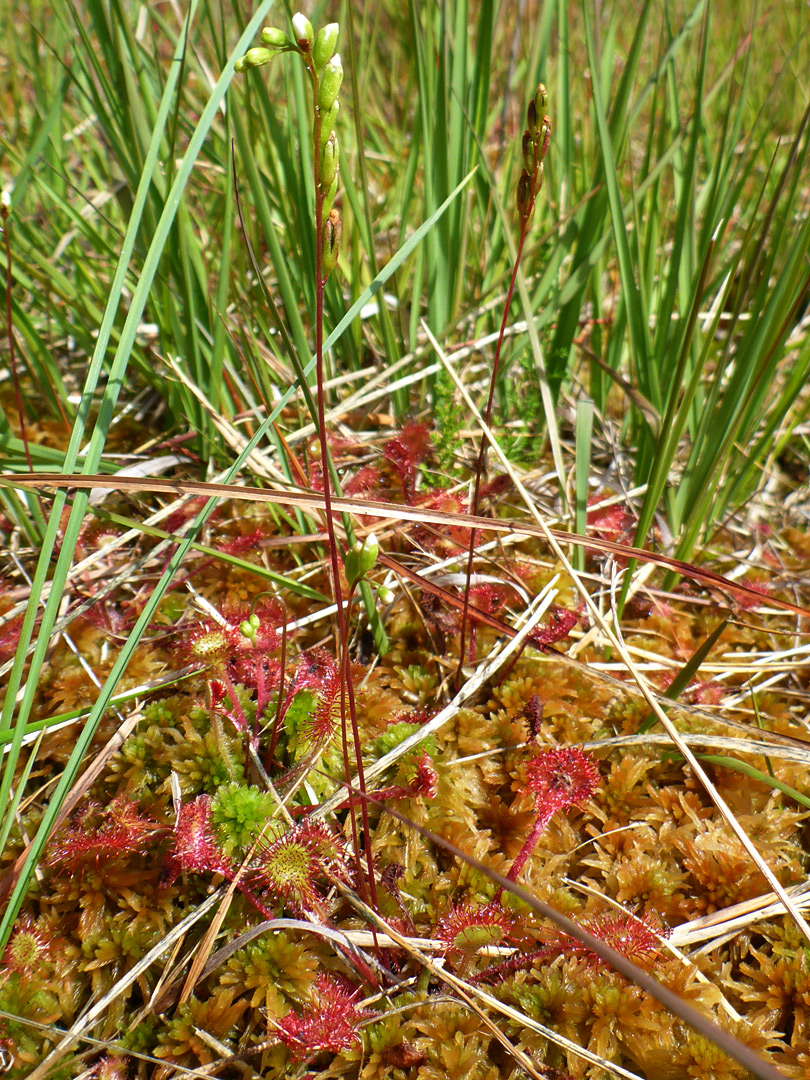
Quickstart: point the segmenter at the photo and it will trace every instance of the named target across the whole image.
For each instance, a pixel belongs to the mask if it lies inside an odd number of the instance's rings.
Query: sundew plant
[[[616,0],[613,4],[352,4],[293,11],[267,0],[253,12],[199,0],[169,8],[147,0],[35,0],[5,28],[0,151],[4,364],[0,390],[0,1062],[9,1077],[157,1080],[188,1076],[428,1080],[805,1078],[810,1067],[807,880],[808,395],[810,275],[808,29],[804,6]]]

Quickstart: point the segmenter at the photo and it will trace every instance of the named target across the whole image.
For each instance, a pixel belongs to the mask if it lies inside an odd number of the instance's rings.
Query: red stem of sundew
[[[489,428],[499,367],[500,356],[517,275],[532,215],[530,212],[521,218],[520,239],[508,290],[498,339],[495,352],[486,408],[484,415],[484,424]],[[470,586],[474,559],[476,530],[471,529],[470,534],[460,638],[459,664],[456,673],[456,690],[460,686],[461,674],[465,660],[466,634],[468,618]],[[477,463],[473,495],[469,513],[473,516],[477,515],[483,469],[487,447],[487,434],[482,433]]]
[[[19,382],[16,361],[13,329],[12,308],[12,276],[11,249],[9,231],[9,214],[8,207],[3,203],[0,207],[0,216],[2,220],[6,261],[6,315],[9,352],[9,366],[11,373],[14,387],[15,401],[20,427],[20,433],[29,472],[33,472],[33,468],[26,431],[22,398]]]
[[[326,432],[323,366],[323,319],[325,279],[323,275],[323,193],[320,183],[321,139],[321,118],[318,106],[318,78],[311,55],[305,54],[305,61],[309,70],[313,88],[314,115],[313,148],[315,189],[316,273],[316,370],[318,422],[324,501],[336,613],[338,646],[339,652],[341,731],[353,844],[361,893],[365,893],[356,816],[356,804],[350,781],[346,711],[347,699],[354,743],[358,787],[364,794],[366,788],[353,688],[350,677],[348,658],[348,635],[341,588],[338,548],[331,508],[331,480]],[[371,904],[374,909],[378,910],[367,802],[361,800],[361,812]]]
[[[516,881],[522,869],[537,843],[549,820],[548,816],[538,815],[520,851],[514,861],[506,876],[511,881]],[[503,890],[502,886],[496,893],[494,899],[496,903],[500,903]]]
[[[281,648],[279,682],[277,703],[271,742],[265,758],[265,767],[269,773],[273,762],[273,757],[280,733],[282,720],[282,710],[284,698],[287,636],[286,620],[281,626]]]

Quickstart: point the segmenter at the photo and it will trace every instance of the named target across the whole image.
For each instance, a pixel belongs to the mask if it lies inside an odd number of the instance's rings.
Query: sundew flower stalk
[[[539,84],[527,111],[527,127],[522,136],[523,168],[516,188],[516,200],[520,223],[519,244],[505,301],[504,310],[494,357],[490,384],[484,419],[487,428],[490,424],[501,351],[514,288],[526,240],[534,213],[535,204],[542,185],[545,158],[550,141],[551,123],[546,111],[548,101],[545,85]],[[459,663],[457,677],[458,683],[465,660],[465,642],[469,608],[470,586],[474,557],[476,531],[471,528],[469,545],[460,639]],[[470,515],[477,515],[487,443],[486,435],[482,432],[476,471],[473,496],[470,506]]]
[[[348,636],[348,604],[344,607],[340,576],[340,553],[334,528],[329,453],[326,434],[323,358],[324,285],[337,264],[341,237],[341,218],[334,206],[339,174],[339,147],[335,126],[340,107],[338,98],[343,78],[342,64],[337,49],[340,25],[331,22],[315,32],[309,19],[299,11],[292,18],[292,38],[277,28],[265,28],[261,35],[262,46],[251,50],[234,65],[237,71],[263,65],[280,53],[297,52],[309,73],[313,95],[313,163],[315,187],[315,339],[318,424],[325,513],[336,611],[338,649],[340,656],[340,706],[343,752],[354,845],[358,861],[360,846],[356,817],[356,799],[352,791],[348,745],[347,705],[354,745],[358,788],[362,794],[366,790],[352,681],[349,675]],[[366,799],[361,797],[361,813],[366,846],[367,873],[372,904],[376,909],[376,896]],[[352,551],[347,554],[346,569],[351,591],[366,571],[354,578],[350,566]],[[363,892],[363,875],[358,864],[358,882]]]

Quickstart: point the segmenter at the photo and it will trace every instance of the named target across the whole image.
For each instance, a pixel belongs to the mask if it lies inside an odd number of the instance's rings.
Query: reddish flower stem
[[[521,217],[520,239],[507,294],[495,352],[486,408],[484,415],[484,423],[488,429],[490,423],[502,347],[514,289],[531,218],[531,213]],[[474,559],[476,530],[471,528],[468,554],[460,639],[459,663],[456,674],[456,690],[460,686],[461,674],[465,660],[466,634],[469,611],[470,586]],[[473,495],[469,513],[472,517],[477,515],[482,477],[487,448],[487,435],[482,432],[477,463]]]
[[[344,611],[340,575],[339,552],[332,514],[330,461],[326,436],[324,377],[323,372],[323,322],[325,278],[323,274],[323,211],[324,193],[320,185],[321,147],[321,117],[318,105],[318,77],[311,54],[303,54],[312,80],[314,109],[313,142],[313,159],[315,188],[316,278],[316,320],[315,324],[317,404],[321,467],[324,493],[324,501],[336,613],[338,647],[340,652],[340,705],[343,751],[353,842],[361,894],[365,894],[364,877],[362,872],[355,799],[350,781],[346,710],[347,702],[354,744],[358,788],[365,794],[366,788],[354,694],[349,671],[347,618],[348,608]],[[366,854],[366,864],[372,908],[378,910],[370,836],[367,802],[361,799],[361,812]]]
[[[506,876],[511,881],[516,881],[520,873],[537,843],[549,820],[549,816],[539,815],[535,821],[520,851],[514,861]],[[500,888],[493,899],[499,904],[504,888]]]
[[[286,650],[287,639],[286,620],[282,625],[280,667],[278,694],[275,719],[270,745],[265,758],[265,767],[270,771],[276,746],[279,738],[282,721],[282,710],[284,698],[285,684]]]

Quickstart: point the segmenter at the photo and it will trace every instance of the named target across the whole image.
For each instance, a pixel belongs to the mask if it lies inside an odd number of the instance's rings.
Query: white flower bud
[[[292,18],[292,24],[295,41],[303,51],[309,52],[312,47],[314,39],[314,33],[313,28],[308,18],[302,12],[297,12]]]
[[[339,23],[330,23],[318,30],[312,50],[313,58],[317,70],[323,68],[331,59],[335,53],[339,32]]]
[[[339,54],[335,54],[322,71],[318,93],[318,105],[322,113],[327,112],[336,101],[343,79],[343,69]]]

